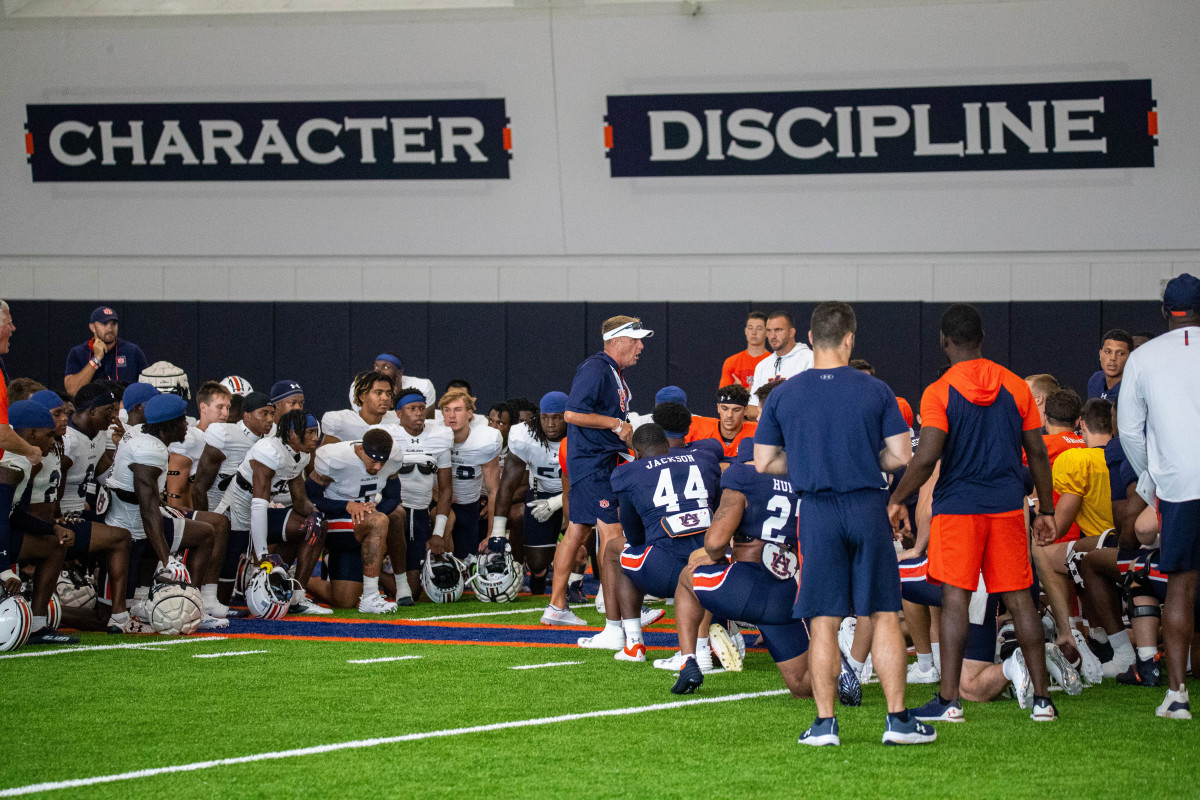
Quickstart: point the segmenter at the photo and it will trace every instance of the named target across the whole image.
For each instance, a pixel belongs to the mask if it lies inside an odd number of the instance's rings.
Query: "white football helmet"
[[[220,381],[220,384],[230,391],[231,393],[243,396],[247,395],[253,391],[253,388],[247,380],[237,375],[230,375]]]
[[[440,555],[428,554],[421,572],[421,587],[434,603],[449,603],[457,601],[463,593],[468,572],[467,566],[450,552]]]
[[[502,603],[515,600],[523,586],[524,576],[524,565],[514,561],[510,544],[505,540],[503,553],[492,551],[481,554],[477,563],[476,572],[472,579],[476,596],[481,602],[493,602]]]
[[[95,609],[97,601],[97,593],[88,576],[82,573],[77,569],[72,567],[61,571],[58,580],[55,592],[64,607]]]
[[[15,651],[25,644],[31,632],[32,622],[32,613],[28,603],[20,594],[8,595],[0,588],[0,638],[0,651]]]
[[[164,635],[183,635],[192,633],[197,629],[203,617],[203,606],[199,590],[181,582],[167,581],[158,583],[151,588],[146,601],[147,614],[155,631]]]
[[[159,361],[147,367],[139,376],[139,382],[154,386],[162,393],[171,393],[179,395],[186,400],[190,399],[190,387],[186,373],[182,369],[167,361]]]
[[[286,571],[277,569],[259,568],[252,574],[245,591],[245,597],[248,609],[253,617],[276,620],[281,619],[286,615],[291,602],[293,583]]]

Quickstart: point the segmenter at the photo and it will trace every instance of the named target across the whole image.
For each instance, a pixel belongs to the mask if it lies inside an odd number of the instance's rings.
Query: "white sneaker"
[[[591,649],[623,650],[625,646],[625,635],[623,629],[606,627],[602,632],[589,637],[578,637],[577,644],[580,648]]]
[[[597,612],[601,614],[604,614],[606,610],[603,593],[603,587],[602,585],[597,588],[597,593],[594,599],[594,605]]]
[[[396,612],[397,608],[397,604],[386,600],[381,594],[373,594],[361,596],[358,606],[358,610],[364,613],[383,614]]]
[[[1047,668],[1051,679],[1065,690],[1068,695],[1076,696],[1082,693],[1083,684],[1078,673],[1073,666],[1069,663],[1059,647],[1052,643],[1046,643],[1045,648]],[[1083,645],[1081,652],[1087,647]]]
[[[671,657],[656,659],[652,662],[654,668],[677,672],[682,668],[685,658],[680,651],[676,651]],[[708,661],[711,665],[711,654]],[[698,655],[696,660],[699,662]]]
[[[614,654],[614,660],[633,662],[646,662],[646,649],[643,642],[639,641],[631,645],[626,645]]]
[[[1073,628],[1072,633],[1075,643],[1081,657],[1081,664],[1078,671],[1084,682],[1089,685],[1099,685],[1105,676],[1105,671],[1103,665],[1087,645],[1085,638],[1079,630]],[[1120,672],[1124,672],[1133,662],[1129,662]]]
[[[1128,671],[1136,662],[1136,653],[1131,647],[1124,655],[1115,651],[1113,658],[1102,664],[1102,672],[1104,678],[1114,679]]]
[[[843,655],[849,659],[854,636],[856,628],[856,617],[845,617],[839,625],[838,636],[838,645]]]
[[[197,629],[203,631],[224,629],[229,627],[229,620],[225,618],[219,618],[211,616],[205,613]]]
[[[665,616],[665,610],[661,609],[652,609],[643,604],[640,615],[641,625],[644,627],[656,622]]]
[[[712,624],[709,630],[709,642],[711,651],[720,661],[723,668],[728,671],[742,671],[743,664],[742,657],[735,643],[724,626]]]
[[[1156,710],[1156,715],[1164,718],[1181,719],[1188,720],[1192,719],[1188,694],[1186,687],[1177,691],[1171,690],[1167,691],[1164,701]]]
[[[298,615],[333,615],[332,609],[319,605],[305,594],[298,599],[294,599],[289,608],[288,613]]]
[[[877,683],[878,681],[875,677],[873,671],[873,664],[871,656],[868,654],[858,674],[861,686],[870,683]]]
[[[203,612],[206,615],[221,619],[227,618],[229,614],[229,607],[219,602],[204,605]]]
[[[922,665],[918,662],[914,662],[908,666],[907,679],[907,684],[931,684],[940,682],[940,673],[935,664],[930,664],[928,669],[922,669]]]
[[[548,605],[540,620],[541,624],[546,625],[575,625],[582,626],[587,624],[585,620],[576,615],[570,608],[562,609],[558,609],[552,605]]]
[[[148,614],[144,601],[135,601],[127,607],[131,616],[148,625],[150,624],[150,620]]]

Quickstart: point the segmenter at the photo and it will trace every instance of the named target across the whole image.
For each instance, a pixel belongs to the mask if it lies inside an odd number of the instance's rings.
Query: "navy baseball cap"
[[[118,316],[116,312],[112,307],[106,306],[100,306],[91,311],[90,322],[95,323],[105,323],[118,320]]]
[[[655,396],[655,404],[670,402],[678,403],[685,406],[687,405],[687,396],[684,390],[677,386],[673,385],[662,387]]]
[[[303,394],[303,390],[299,383],[292,380],[285,379],[276,382],[271,388],[269,395],[269,399],[271,403],[275,403],[286,398]]]
[[[1163,306],[1172,316],[1187,316],[1187,312],[1200,310],[1200,280],[1190,274],[1185,272],[1169,281],[1163,294]]]
[[[64,405],[62,398],[53,390],[43,389],[31,395],[28,399],[38,403],[48,411],[52,411]]]
[[[553,391],[546,394],[540,399],[539,406],[540,413],[549,414],[560,414],[565,413],[568,400],[568,395],[559,391]]]
[[[184,416],[186,412],[187,402],[180,396],[173,394],[158,394],[146,402],[145,413],[147,424],[167,422]]]
[[[52,415],[44,406],[32,400],[23,400],[12,404],[8,409],[9,425],[15,430],[40,428],[45,429],[54,428],[55,424]]]
[[[149,384],[137,382],[132,384],[126,388],[122,398],[122,404],[127,410],[146,403],[151,399],[160,394],[159,390],[155,387]]]

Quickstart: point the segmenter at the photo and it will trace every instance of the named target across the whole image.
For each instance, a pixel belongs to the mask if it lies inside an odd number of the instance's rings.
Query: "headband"
[[[413,403],[426,403],[427,401],[424,395],[419,393],[411,393],[403,396],[396,402],[396,409],[399,409],[408,404]]]
[[[403,371],[404,367],[402,361],[397,357],[391,354],[383,353],[375,357],[374,361],[383,361],[394,365],[398,370]]]

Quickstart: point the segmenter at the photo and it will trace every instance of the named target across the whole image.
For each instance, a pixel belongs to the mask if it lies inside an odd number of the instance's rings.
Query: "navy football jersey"
[[[717,440],[709,438],[697,440],[681,447],[675,447],[671,448],[672,454],[681,453],[702,453],[712,457],[719,462],[724,460],[724,450],[721,444]]]
[[[797,545],[797,520],[800,498],[793,492],[790,481],[784,476],[759,473],[752,464],[732,463],[724,472],[721,479],[721,488],[738,491],[745,496],[747,505],[743,513],[737,532],[738,536],[782,544]]]
[[[612,473],[611,486],[618,497],[622,527],[629,544],[634,545],[695,536],[704,532],[709,527],[719,492],[721,472],[717,461],[703,453],[681,453],[673,451],[669,455],[640,459],[619,467]]]

